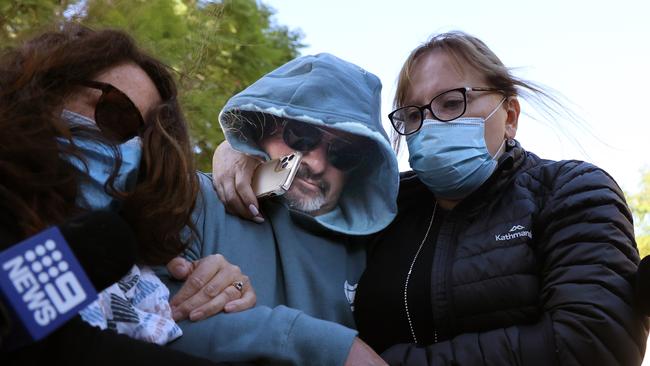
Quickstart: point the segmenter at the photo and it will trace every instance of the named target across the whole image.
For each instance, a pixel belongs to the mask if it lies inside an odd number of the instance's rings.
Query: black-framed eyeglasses
[[[102,93],[95,107],[95,111],[94,115],[97,126],[107,138],[121,143],[130,139],[139,134],[144,125],[144,120],[139,110],[130,98],[124,93],[112,85],[107,83],[96,81],[84,81],[81,85],[102,91]]]
[[[418,131],[422,126],[425,116],[425,111],[429,111],[434,119],[443,122],[450,122],[460,117],[465,113],[467,106],[467,91],[486,91],[501,92],[501,90],[496,88],[482,87],[462,87],[443,92],[435,96],[428,104],[421,106],[416,106],[412,105],[399,108],[390,113],[388,116],[394,129],[401,135],[409,135]]]
[[[360,166],[363,161],[363,149],[344,138],[336,135],[326,130],[301,122],[297,122],[286,119],[283,123],[283,129],[282,136],[286,145],[295,150],[302,152],[308,152],[315,149],[322,143],[327,143],[327,158],[330,164],[341,171],[348,172]]]

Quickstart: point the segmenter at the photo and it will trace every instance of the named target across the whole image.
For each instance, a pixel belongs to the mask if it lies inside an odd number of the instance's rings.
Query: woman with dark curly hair
[[[181,231],[191,226],[191,215],[198,190],[187,126],[178,103],[175,82],[164,64],[140,50],[131,37],[120,31],[107,30],[95,31],[69,23],[60,30],[44,33],[3,54],[0,59],[0,247],[6,248],[52,225],[58,225],[82,213],[97,210],[117,211],[134,231],[138,244],[136,265],[129,276],[161,291],[154,310],[131,307],[136,321],[109,317],[96,307],[83,317],[89,321],[99,312],[100,319],[92,324],[162,345],[181,334],[171,316],[171,310],[164,296],[167,290],[147,266],[164,265],[184,250],[187,244]],[[2,350],[1,357],[17,364],[51,362],[58,359],[67,364],[131,364],[145,362],[160,364],[194,363],[209,364],[200,359],[93,327],[77,317],[43,340],[13,351]],[[133,294],[119,293],[121,286],[116,286],[107,296],[109,307],[112,296],[122,296],[124,300],[133,300]],[[154,331],[144,335],[137,329],[150,327],[168,336],[161,338]],[[242,276],[237,267],[228,269],[230,276]]]

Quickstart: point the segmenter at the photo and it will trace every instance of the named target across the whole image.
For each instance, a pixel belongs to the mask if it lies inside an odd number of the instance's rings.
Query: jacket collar
[[[506,145],[506,150],[499,159],[497,167],[495,171],[489,179],[475,191],[459,203],[451,212],[454,213],[462,213],[463,216],[475,216],[498,195],[502,193],[515,177],[517,172],[532,162],[528,157],[529,153],[524,149],[518,141],[512,140],[515,143],[511,145]],[[417,177],[416,173],[412,171],[408,171],[400,174],[400,190],[398,198],[398,209],[401,210],[414,203],[420,204],[429,199],[433,202],[435,197],[426,186]]]
[[[454,210],[470,217],[474,217],[482,211],[484,207],[505,191],[505,190],[515,178],[517,174],[530,160],[527,153],[518,141],[514,140],[512,146],[506,145],[506,150],[503,155],[499,158],[497,167],[492,175],[483,185],[458,204]]]

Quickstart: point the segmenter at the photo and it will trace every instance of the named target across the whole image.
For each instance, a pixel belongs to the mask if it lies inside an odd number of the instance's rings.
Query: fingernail
[[[235,308],[235,306],[231,304],[226,304],[224,308],[226,312],[230,312],[234,310]]]
[[[257,217],[258,215],[259,217],[259,212],[255,205],[251,204],[248,207],[253,216]]]
[[[195,311],[190,314],[190,320],[194,321],[202,319],[204,315],[204,313],[200,311]]]
[[[184,275],[186,272],[186,266],[183,264],[179,264],[175,266],[174,265],[175,273],[177,274]]]
[[[174,310],[173,309],[172,316],[174,320],[178,320],[182,317],[182,313],[180,311]]]
[[[263,217],[259,216],[255,216],[254,218],[253,216],[253,221],[259,224],[259,223],[263,223],[265,221]]]

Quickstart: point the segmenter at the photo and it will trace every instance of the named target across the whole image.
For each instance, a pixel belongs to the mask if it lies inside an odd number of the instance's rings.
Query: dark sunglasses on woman
[[[106,137],[119,143],[124,142],[138,135],[144,125],[144,120],[139,110],[130,98],[124,93],[110,84],[97,81],[85,81],[81,85],[95,89],[100,90],[102,93],[95,107],[94,119],[97,126]]]
[[[314,150],[322,143],[327,143],[327,158],[330,164],[341,171],[348,172],[360,166],[363,161],[364,147],[367,144],[353,144],[352,142],[323,129],[305,123],[286,120],[283,124],[283,139],[286,145],[293,149],[304,153]]]

